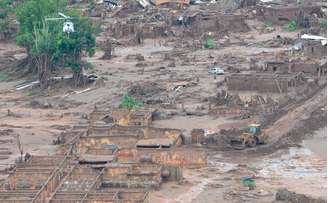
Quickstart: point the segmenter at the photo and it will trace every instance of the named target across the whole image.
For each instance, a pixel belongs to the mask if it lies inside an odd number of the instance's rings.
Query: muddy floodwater
[[[314,133],[313,137],[310,138],[303,141],[303,146],[311,150],[311,151],[319,156],[324,159],[327,160],[327,128],[322,128]]]

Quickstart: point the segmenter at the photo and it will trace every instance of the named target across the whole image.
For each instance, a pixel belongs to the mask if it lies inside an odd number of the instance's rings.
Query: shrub
[[[132,109],[136,109],[142,107],[143,105],[143,103],[130,96],[126,93],[125,95],[124,93],[120,106],[120,108]]]

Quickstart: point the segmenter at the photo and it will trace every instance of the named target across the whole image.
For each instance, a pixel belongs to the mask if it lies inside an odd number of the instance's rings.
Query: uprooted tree
[[[86,53],[90,56],[94,55],[95,45],[95,39],[94,35],[96,30],[91,22],[88,18],[82,17],[75,11],[67,11],[65,8],[66,2],[63,0],[26,0],[16,9],[16,14],[19,25],[19,32],[17,38],[18,45],[26,48],[31,66],[37,68],[31,71],[37,72],[40,83],[40,87],[44,89],[48,86],[48,82],[51,70],[55,70],[62,67],[69,67],[72,71],[74,84],[77,86],[82,84],[84,80],[83,75],[83,69],[85,64],[82,60],[82,56]],[[62,28],[63,24],[63,20],[46,21],[46,18],[58,16],[57,12],[64,12],[71,16],[74,22],[75,32],[69,33],[65,33]]]

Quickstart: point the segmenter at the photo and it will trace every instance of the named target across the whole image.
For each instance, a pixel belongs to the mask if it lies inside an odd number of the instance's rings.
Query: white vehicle
[[[221,68],[217,67],[213,67],[211,68],[210,68],[208,72],[209,74],[220,75],[224,75],[224,70]]]

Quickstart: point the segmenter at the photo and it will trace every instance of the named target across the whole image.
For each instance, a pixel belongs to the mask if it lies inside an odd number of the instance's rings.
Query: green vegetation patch
[[[120,106],[120,108],[132,109],[136,109],[141,107],[143,106],[143,102],[139,101],[134,98],[130,96],[126,93],[125,95],[124,93]]]
[[[295,31],[297,30],[297,22],[294,20],[291,21],[287,24],[284,26],[284,30],[288,31],[292,31],[290,32]]]

